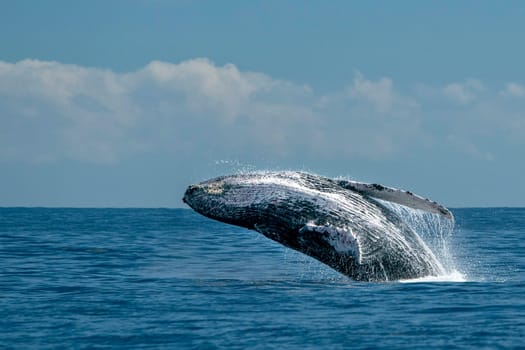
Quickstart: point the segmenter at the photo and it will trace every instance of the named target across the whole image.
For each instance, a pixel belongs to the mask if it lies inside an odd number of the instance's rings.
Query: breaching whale
[[[255,230],[285,246],[310,256],[355,280],[362,281],[388,281],[440,275],[444,273],[443,267],[423,240],[399,216],[379,200],[388,201],[438,214],[453,220],[451,212],[443,206],[409,192],[375,184],[368,184],[347,180],[327,178],[303,172],[286,171],[242,174],[220,177],[189,186],[184,194],[183,201],[200,214],[219,221]]]

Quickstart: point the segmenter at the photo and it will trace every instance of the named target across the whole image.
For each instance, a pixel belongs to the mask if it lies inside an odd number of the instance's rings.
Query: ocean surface
[[[525,209],[498,208],[453,210],[456,220],[454,231],[443,236],[447,250],[446,266],[450,274],[437,278],[399,282],[373,283],[354,282],[312,259],[280,246],[255,232],[211,221],[187,209],[78,209],[0,208],[0,349],[119,349],[452,349],[525,349]]]

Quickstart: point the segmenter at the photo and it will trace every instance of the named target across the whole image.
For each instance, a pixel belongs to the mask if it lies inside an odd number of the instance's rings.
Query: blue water
[[[525,209],[454,209],[457,223],[449,244],[457,268],[463,277],[430,282],[400,283],[358,283],[341,276],[313,260],[286,249],[254,232],[208,220],[188,210],[146,209],[44,209],[0,208],[0,348],[13,349],[31,348],[44,349],[66,348],[201,349],[315,349],[380,348],[384,349],[459,348],[525,348]]]

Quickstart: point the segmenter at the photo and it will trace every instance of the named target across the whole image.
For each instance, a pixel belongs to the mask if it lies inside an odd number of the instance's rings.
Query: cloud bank
[[[414,154],[458,152],[468,157],[491,161],[497,158],[502,149],[525,146],[525,86],[512,81],[499,88],[491,87],[476,79],[454,82],[441,86],[432,86],[421,83],[399,88],[388,76],[370,80],[360,73],[342,90],[320,95],[311,87],[281,80],[261,73],[241,71],[233,64],[218,66],[206,59],[194,59],[175,64],[155,61],[134,72],[118,73],[108,70],[46,61],[26,60],[14,63],[0,62],[0,162],[56,162],[66,160],[95,163],[113,163],[138,154],[167,153],[175,156],[183,154],[198,158],[222,157],[292,159],[308,156],[313,158],[336,159],[407,157]]]

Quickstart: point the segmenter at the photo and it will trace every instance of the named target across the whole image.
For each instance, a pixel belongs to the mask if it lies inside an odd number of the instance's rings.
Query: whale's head
[[[294,178],[276,177],[271,174],[260,174],[256,173],[220,177],[189,186],[184,194],[183,201],[198,213],[213,219],[230,224],[256,230],[281,243],[291,246],[295,245],[291,236],[314,217],[316,197],[313,193],[310,197],[298,186]],[[311,212],[307,209],[311,207]],[[315,213],[316,218],[319,213]]]
[[[228,177],[220,177],[189,186],[184,194],[183,201],[198,213],[216,220],[246,227],[249,221],[244,218],[247,210],[248,202],[254,200],[255,194],[253,190],[244,185],[242,181],[233,175]]]

